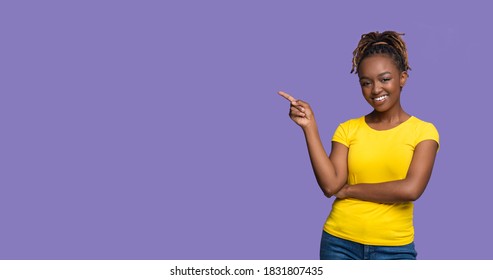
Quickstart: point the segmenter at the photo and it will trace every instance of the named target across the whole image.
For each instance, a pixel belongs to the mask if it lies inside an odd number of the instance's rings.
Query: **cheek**
[[[399,83],[396,83],[394,89],[396,91],[400,92],[402,87],[403,86]]]
[[[370,90],[366,88],[362,88],[361,91],[362,89],[362,94],[365,100],[369,100],[371,95],[371,90]]]
[[[386,89],[387,91],[395,93],[396,92],[400,92],[401,86],[400,82],[398,80],[397,82],[390,84],[386,87]]]
[[[371,88],[367,87],[366,87],[361,86],[361,90],[364,96],[365,95],[371,94]]]

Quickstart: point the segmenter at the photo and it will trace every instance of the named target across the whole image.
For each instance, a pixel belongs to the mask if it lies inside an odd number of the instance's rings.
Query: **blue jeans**
[[[320,259],[323,260],[416,260],[417,253],[414,247],[414,242],[403,246],[378,246],[366,245],[336,237],[324,231],[323,231],[320,250]]]

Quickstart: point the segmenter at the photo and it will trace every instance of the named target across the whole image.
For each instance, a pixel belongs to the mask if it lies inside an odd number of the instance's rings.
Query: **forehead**
[[[365,76],[363,77],[368,77],[377,76],[382,73],[387,72],[394,73],[398,73],[399,71],[395,63],[391,57],[387,55],[374,55],[364,58],[360,63],[358,69],[358,73],[360,77]]]

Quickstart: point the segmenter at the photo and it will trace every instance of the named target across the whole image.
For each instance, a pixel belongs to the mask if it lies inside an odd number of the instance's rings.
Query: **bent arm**
[[[438,147],[438,143],[433,140],[426,140],[421,142],[416,146],[412,160],[407,174],[406,179],[373,184],[366,184],[346,185],[336,196],[339,198],[352,198],[381,203],[390,203],[416,201],[422,195],[430,179]]]
[[[332,142],[332,148],[330,157],[328,157],[320,138],[317,126],[316,125],[303,129],[312,167],[318,184],[323,192],[328,197],[330,197],[336,193],[346,184],[347,178],[347,162],[348,148],[342,144],[336,142]]]

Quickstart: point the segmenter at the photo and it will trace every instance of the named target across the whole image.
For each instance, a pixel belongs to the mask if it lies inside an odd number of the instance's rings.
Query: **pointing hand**
[[[313,112],[309,104],[301,100],[296,99],[290,95],[284,92],[280,91],[277,93],[290,101],[290,110],[289,115],[292,120],[297,124],[303,128],[306,128],[315,124],[315,120]]]

